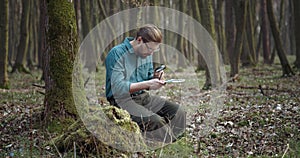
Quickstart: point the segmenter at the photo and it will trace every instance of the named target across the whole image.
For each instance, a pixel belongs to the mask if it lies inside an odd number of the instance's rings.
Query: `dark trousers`
[[[175,141],[177,137],[183,133],[185,129],[186,117],[185,113],[181,107],[177,104],[168,101],[159,97],[155,96],[150,96],[149,93],[144,93],[139,95],[128,98],[122,99],[116,99],[114,103],[110,103],[128,111],[131,116],[132,120],[136,122],[139,126],[144,136],[148,140],[153,141],[157,141],[166,143],[170,143]]]

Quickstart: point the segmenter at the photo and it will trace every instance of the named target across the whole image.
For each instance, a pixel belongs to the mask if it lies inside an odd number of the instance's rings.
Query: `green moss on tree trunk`
[[[46,78],[45,81],[46,85],[45,106],[45,119],[49,126],[48,128],[53,129],[59,130],[61,128],[54,128],[57,126],[67,127],[77,118],[77,114],[73,98],[72,91],[72,75],[73,67],[78,48],[77,33],[77,29],[74,8],[72,3],[67,0],[47,0],[47,9],[49,21],[48,25],[47,40],[47,44],[49,45],[48,60],[45,61],[47,66]]]

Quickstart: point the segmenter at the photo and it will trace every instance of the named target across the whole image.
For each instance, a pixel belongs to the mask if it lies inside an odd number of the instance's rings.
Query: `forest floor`
[[[194,74],[186,71],[176,72],[176,76],[169,75],[165,78],[172,77],[185,78],[186,82],[182,84],[168,84],[162,91],[154,92],[168,99],[174,100],[182,105],[186,105],[187,109],[191,112],[188,116],[189,120],[185,136],[175,143],[164,147],[155,151],[136,155],[137,154],[133,154],[128,157],[165,157],[280,157],[284,156],[289,157],[295,157],[300,156],[300,72],[295,70],[296,75],[291,77],[281,77],[281,67],[278,63],[271,66],[263,65],[247,68],[241,68],[239,76],[234,82],[228,82],[221,94],[213,90],[204,90],[194,85],[202,85],[204,81],[204,72]],[[0,157],[60,157],[54,146],[45,146],[44,143],[50,141],[52,136],[46,129],[42,129],[41,114],[43,111],[43,89],[32,85],[33,84],[44,85],[40,80],[40,70],[36,70],[29,74],[22,74],[18,73],[10,74],[11,88],[7,90],[0,89]],[[211,100],[217,100],[217,102],[210,103]]]

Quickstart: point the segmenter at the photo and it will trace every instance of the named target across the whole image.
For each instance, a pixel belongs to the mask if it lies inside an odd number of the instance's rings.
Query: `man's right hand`
[[[149,89],[152,90],[156,90],[160,88],[165,85],[165,81],[164,80],[160,80],[156,78],[154,79],[152,79],[147,81],[149,85]]]
[[[135,91],[146,90],[156,90],[160,88],[165,85],[165,81],[164,80],[160,80],[156,78],[154,79],[153,79],[141,82],[133,83],[131,83],[129,92],[132,93],[137,92]]]

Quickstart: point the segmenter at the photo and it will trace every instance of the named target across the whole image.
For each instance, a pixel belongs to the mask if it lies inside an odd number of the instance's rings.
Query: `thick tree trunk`
[[[25,0],[27,1],[22,1],[22,8],[23,6],[21,21],[21,32],[20,43],[19,43],[17,55],[15,64],[14,64],[12,72],[19,71],[28,73],[29,72],[25,69],[25,65],[26,57],[28,52],[29,38],[29,28],[30,10],[30,3],[33,1],[29,0]]]
[[[295,29],[295,33],[296,45],[296,59],[294,63],[295,67],[298,67],[296,68],[300,69],[300,29],[299,31],[300,25],[300,1],[298,0],[293,0],[294,6],[294,16],[295,28],[299,28],[297,29]]]
[[[281,66],[282,66],[283,76],[287,76],[294,75],[294,73],[291,68],[286,57],[285,51],[284,50],[282,46],[282,43],[280,37],[279,29],[276,22],[275,16],[273,12],[273,9],[272,0],[267,0],[267,10],[270,23],[271,29],[274,39],[278,55],[278,56],[280,60]]]
[[[45,71],[45,83],[46,91],[44,103],[45,105],[44,117],[49,129],[54,129],[50,127],[55,127],[55,129],[60,129],[58,128],[70,125],[77,117],[77,113],[74,102],[72,92],[72,77],[73,67],[78,48],[77,28],[75,14],[73,5],[70,1],[66,0],[47,0],[48,25],[47,34],[47,44],[49,45],[49,49],[46,55],[44,71]]]
[[[8,0],[0,0],[0,38],[1,36],[0,41],[0,88],[8,88],[9,86],[7,70],[7,68],[8,62],[7,64],[8,58],[8,25],[8,11],[9,13],[8,6]]]

